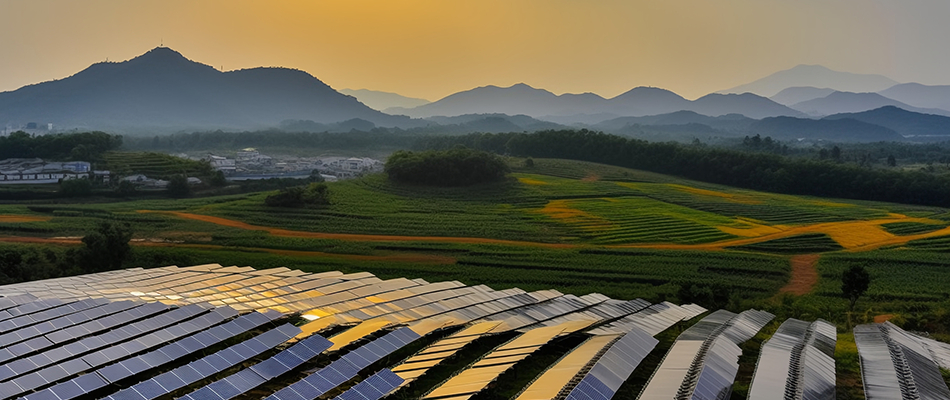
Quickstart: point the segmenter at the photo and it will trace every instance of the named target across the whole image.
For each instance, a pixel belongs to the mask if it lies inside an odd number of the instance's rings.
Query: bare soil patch
[[[787,285],[780,289],[779,293],[789,293],[800,296],[811,292],[817,284],[819,279],[819,275],[816,266],[820,256],[819,254],[796,255],[790,259],[791,269],[791,277]]]

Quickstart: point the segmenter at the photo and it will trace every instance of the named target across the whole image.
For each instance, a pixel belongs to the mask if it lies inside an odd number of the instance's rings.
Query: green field
[[[215,263],[263,268],[282,266],[309,271],[369,271],[382,278],[417,277],[431,281],[458,280],[470,285],[485,284],[494,288],[551,289],[579,295],[596,292],[618,299],[643,298],[650,301],[696,302],[709,308],[763,309],[776,314],[776,324],[791,317],[809,320],[822,318],[839,324],[838,364],[839,398],[860,398],[860,373],[850,327],[886,315],[907,329],[926,331],[944,339],[950,332],[950,232],[946,231],[950,212],[942,208],[803,197],[735,189],[634,170],[582,162],[538,159],[532,169],[523,167],[523,160],[509,159],[514,172],[503,182],[460,188],[440,188],[395,184],[378,174],[329,184],[331,205],[317,208],[272,208],[262,204],[270,192],[194,198],[62,203],[62,199],[0,204],[0,280],[35,279],[80,272],[71,267],[67,251],[102,220],[129,224],[134,231],[134,250],[126,266],[189,265]],[[864,266],[873,277],[870,288],[851,313],[840,291],[842,272],[854,265]],[[793,279],[790,258],[800,254],[821,254],[814,268],[819,278],[799,296],[783,292]],[[733,398],[741,398],[748,387],[757,349],[776,327],[774,323],[744,346],[743,365]],[[660,351],[650,356],[624,387],[635,394],[677,332],[662,333]],[[176,167],[167,165],[156,171],[174,172]],[[698,296],[711,291],[713,298]]]
[[[469,284],[487,284],[497,288],[554,289],[577,294],[600,292],[615,298],[679,301],[684,287],[700,285],[728,292],[727,308],[737,309],[755,306],[788,316],[819,317],[844,324],[882,314],[896,314],[907,321],[940,320],[943,310],[950,310],[950,288],[933,282],[950,282],[950,262],[943,254],[950,249],[950,235],[943,232],[947,209],[783,195],[737,189],[622,168],[582,162],[538,159],[532,168],[523,167],[523,160],[509,159],[514,171],[504,182],[461,188],[439,188],[394,184],[380,174],[329,184],[331,205],[318,208],[276,208],[263,206],[263,199],[272,192],[209,197],[64,204],[43,201],[0,205],[0,235],[12,238],[83,237],[102,219],[131,224],[137,245],[128,266],[182,265],[212,262],[263,267],[282,265],[307,270],[369,271],[385,278],[404,276],[438,280],[456,279]],[[790,255],[824,252],[817,267],[821,278],[809,295],[792,297],[778,293],[791,278]],[[840,272],[853,263],[868,266],[874,280],[870,291],[858,304],[862,314],[846,315],[846,301],[838,293]],[[79,244],[9,244],[0,249],[49,248],[54,253]],[[201,218],[217,217],[252,227],[187,218],[166,212],[181,212]]]

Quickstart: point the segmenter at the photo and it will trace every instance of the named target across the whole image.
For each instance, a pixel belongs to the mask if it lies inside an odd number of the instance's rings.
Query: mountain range
[[[306,72],[284,68],[256,68],[225,72],[188,59],[169,48],[159,47],[129,61],[98,63],[64,79],[26,86],[14,91],[0,93],[0,126],[24,126],[27,122],[50,123],[60,129],[96,129],[122,133],[163,133],[186,130],[247,130],[277,128],[292,131],[319,131],[342,132],[380,128],[416,129],[428,133],[506,132],[581,127],[660,140],[689,139],[699,136],[738,136],[760,134],[780,139],[811,140],[939,140],[950,135],[950,86],[928,86],[911,83],[899,84],[881,76],[849,74],[815,66],[799,66],[733,89],[754,90],[759,93],[713,93],[691,101],[666,89],[639,86],[610,99],[591,93],[559,95],[521,83],[509,87],[485,86],[453,94],[434,102],[365,89],[337,91]],[[874,91],[851,92],[855,88]]]
[[[719,92],[720,93],[752,93],[767,97],[775,96],[781,91],[791,87],[802,87],[827,88],[838,91],[855,92],[877,92],[894,86],[899,83],[882,75],[858,74],[835,71],[819,65],[799,65],[790,69],[777,72],[766,77]]]
[[[793,109],[812,116],[823,116],[844,113],[854,113],[872,110],[887,106],[897,107],[905,110],[928,114],[946,115],[950,117],[950,111],[937,109],[925,109],[912,106],[884,96],[878,93],[857,93],[836,91],[824,97],[805,101],[789,106]]]
[[[168,48],[160,47],[127,61],[97,63],[74,75],[63,79],[26,86],[14,91],[0,93],[0,124],[35,122],[51,123],[59,127],[124,131],[173,131],[187,129],[250,129],[272,127],[286,119],[303,119],[331,123],[360,118],[382,126],[405,126],[414,124],[409,118],[392,116],[369,108],[352,97],[340,93],[306,72],[284,68],[257,68],[226,72],[187,59],[179,53]]]
[[[356,98],[364,104],[376,110],[386,112],[387,109],[396,107],[403,108],[411,108],[431,103],[425,99],[407,97],[396,93],[387,92],[364,89],[341,89],[339,92]]]
[[[668,90],[650,87],[638,87],[612,98],[608,99],[592,93],[556,95],[549,91],[535,88],[522,83],[509,87],[485,86],[453,94],[432,103],[409,109],[404,108],[388,109],[388,112],[403,114],[416,118],[428,118],[436,116],[453,116],[475,113],[479,114],[494,113],[521,114],[541,119],[552,119],[564,122],[574,115],[586,116],[597,115],[604,117],[654,115],[684,110],[714,116],[736,113],[753,118],[761,118],[773,116],[803,116],[803,114],[766,98],[749,93],[739,94],[710,94],[693,101],[688,100]]]

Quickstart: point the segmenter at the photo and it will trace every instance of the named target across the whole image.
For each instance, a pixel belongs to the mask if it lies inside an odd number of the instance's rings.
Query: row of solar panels
[[[207,320],[211,327],[237,314],[234,310],[193,305],[173,309],[156,303],[112,302],[83,298],[87,290],[140,299],[163,296],[170,301],[176,295],[161,290],[186,286],[195,290],[180,298],[193,300],[216,293],[234,294],[237,304],[250,304],[239,296],[273,295],[286,313],[305,305],[319,305],[315,319],[337,323],[364,323],[331,339],[333,351],[391,324],[410,323],[419,336],[445,326],[464,324],[481,318],[495,324],[483,334],[517,329],[524,333],[546,327],[585,321],[609,322],[588,332],[611,337],[586,346],[587,363],[573,359],[557,378],[561,380],[571,372],[571,380],[557,391],[559,398],[610,398],[626,367],[635,367],[636,355],[650,340],[639,340],[636,347],[617,347],[619,357],[609,356],[621,342],[641,330],[645,339],[663,330],[666,322],[682,320],[706,310],[663,303],[644,308],[642,300],[623,302],[597,295],[565,296],[553,290],[527,293],[518,290],[494,291],[486,287],[465,287],[458,283],[433,284],[420,280],[395,279],[386,282],[367,274],[307,274],[287,270],[267,271],[213,266],[117,272],[44,283],[32,283],[32,287],[54,287],[74,295],[65,299],[39,299],[23,292],[24,285],[8,292],[0,286],[0,307],[0,358],[0,393],[21,391],[38,400],[69,399],[72,392],[94,390],[110,380],[103,377],[106,368],[130,374],[112,376],[120,381],[162,364],[160,359],[139,357],[167,353],[152,350],[158,337],[173,340],[207,331],[175,325],[142,325],[143,321],[176,312],[195,323]],[[828,324],[789,321],[763,347],[750,394],[783,392],[787,398],[828,398],[834,387],[834,362],[829,352],[834,346],[834,328]],[[751,310],[738,315],[716,311],[683,333],[661,365],[677,359],[691,360],[675,390],[678,399],[727,396],[737,369],[738,345],[756,333],[772,315]],[[875,331],[856,329],[862,361],[865,383],[898,381],[898,393],[905,398],[945,398],[946,385],[924,372],[949,359],[950,346],[925,338],[896,331],[893,325],[883,325]],[[223,379],[189,395],[191,400],[224,399],[248,391],[266,375],[287,372],[307,362],[301,358],[298,363],[277,360]],[[190,385],[175,373],[144,381],[133,393],[168,393]],[[393,368],[403,385],[440,361],[438,353],[428,352],[428,366],[412,369]],[[517,363],[523,353],[488,357],[478,367]],[[361,371],[348,371],[326,381],[344,383]],[[135,284],[142,282],[162,286],[129,291]],[[784,384],[765,385],[768,376],[784,378]],[[84,374],[64,381],[63,373]],[[461,349],[446,345],[446,355]],[[54,292],[35,291],[42,298]],[[882,388],[867,389],[870,397]],[[909,377],[922,382],[908,386]],[[379,392],[384,386],[366,384]],[[215,319],[224,309],[229,316]],[[874,360],[874,353],[888,355]],[[101,279],[108,274],[117,280]]]
[[[549,304],[545,304],[544,307],[536,307],[531,310],[532,314],[531,321],[527,322],[542,322],[548,317],[558,317],[563,316],[567,313],[581,309],[605,299],[604,298],[594,299],[579,303],[575,298],[570,298],[557,300],[560,296],[555,291],[548,294],[534,297],[532,301],[536,301],[543,299],[554,299]],[[513,296],[503,296],[497,299],[490,301],[487,304],[494,302],[505,304],[514,308],[525,305],[526,301],[510,301],[519,295]],[[489,310],[490,312],[499,310]]]
[[[940,399],[950,399],[950,390],[941,375],[940,368],[948,368],[947,364],[941,364],[945,359],[936,356],[944,351],[946,345],[904,331],[890,322],[880,324],[872,324],[860,325],[854,328],[855,341],[858,347],[865,393],[867,399],[919,399],[923,400]]]

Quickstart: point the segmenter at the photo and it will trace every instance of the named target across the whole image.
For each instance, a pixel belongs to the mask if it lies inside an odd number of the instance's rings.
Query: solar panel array
[[[752,337],[774,317],[771,313],[755,310],[748,310],[738,314],[723,310],[719,310],[711,314],[681,333],[644,389],[639,398],[643,400],[662,399],[716,399],[729,397],[738,368],[738,361],[741,351],[738,345]]]
[[[860,325],[854,328],[855,341],[858,348],[865,393],[867,399],[919,399],[923,400],[942,399],[950,399],[950,390],[940,374],[939,367],[927,345],[920,340],[918,336],[909,334],[890,322],[880,324],[870,324]]]
[[[836,384],[834,353],[837,333],[835,326],[822,319],[811,323],[795,319],[788,319],[782,324],[771,338],[763,344],[749,392],[749,399],[776,400],[821,400],[834,399]]]
[[[566,397],[570,400],[610,400],[633,371],[659,342],[646,332],[635,328],[614,343]]]
[[[267,359],[248,368],[209,384],[183,397],[184,400],[228,400],[259,386],[270,380],[285,374],[316,357],[331,346],[331,342],[318,335],[313,335],[303,340]]]
[[[706,312],[705,308],[692,304],[680,306],[667,302],[663,302],[648,307],[638,312],[594,330],[591,331],[592,334],[609,334],[626,333],[636,328],[644,331],[653,336],[667,329],[676,323],[682,321],[686,321]]]
[[[152,400],[181,389],[233,367],[265,352],[296,336],[301,331],[292,325],[284,324],[254,337],[172,370],[118,392],[106,398],[106,400]]]
[[[404,278],[382,280],[368,273],[325,272],[314,274],[280,268],[264,270],[208,264],[190,267],[139,268],[0,286],[0,400],[23,397],[29,400],[70,400],[81,396],[120,400],[156,400],[176,397],[191,400],[227,400],[262,392],[270,400],[310,400],[330,396],[343,400],[378,399],[393,393],[462,351],[479,349],[471,344],[487,336],[516,331],[519,336],[483,355],[426,394],[432,400],[464,400],[479,393],[495,380],[548,343],[567,336],[587,338],[527,384],[516,399],[611,399],[656,344],[654,335],[706,312],[701,306],[615,300],[599,294],[569,296],[554,290],[524,291]],[[761,311],[751,310],[738,314],[718,310],[682,332],[639,397],[665,400],[728,397],[738,367],[739,345],[754,335],[773,317]],[[949,399],[950,393],[936,367],[950,365],[950,345],[926,337],[907,333],[890,323],[855,328],[867,397]],[[834,395],[834,326],[823,321],[811,323],[789,320],[763,345],[749,398],[827,399]],[[393,362],[391,355],[431,333],[451,326],[463,329],[433,342],[402,362]],[[341,357],[324,367],[307,372],[322,355],[335,352]],[[286,323],[285,317],[296,313],[310,321],[298,327]],[[284,376],[301,373],[305,377],[287,385]],[[340,332],[325,339],[319,333],[334,327]]]
[[[388,369],[384,369],[379,372],[369,377],[335,398],[333,400],[378,400],[398,387],[403,383],[403,379],[398,376]]]
[[[552,340],[560,336],[572,333],[587,327],[595,321],[570,321],[555,326],[538,328],[528,331],[497,347],[463,370],[426,394],[423,398],[432,399],[447,397],[460,398],[464,396],[469,397],[482,390],[499,376],[518,362],[526,358]]]
[[[266,400],[290,400],[315,399],[356,377],[359,372],[367,367],[421,337],[410,328],[400,328],[346,354],[326,367],[268,396]]]

